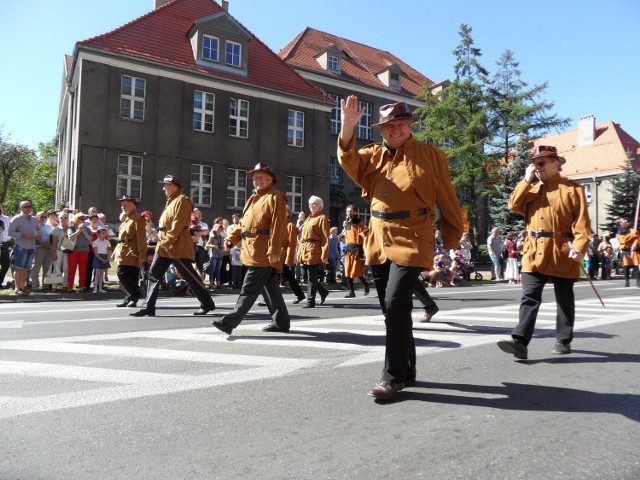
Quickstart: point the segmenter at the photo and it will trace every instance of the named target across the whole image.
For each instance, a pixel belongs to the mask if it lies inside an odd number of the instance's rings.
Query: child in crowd
[[[242,264],[240,258],[241,249],[240,243],[233,247],[230,252],[231,277],[230,281],[232,288],[237,289],[241,288],[243,283],[242,268]]]
[[[103,282],[106,273],[110,267],[109,259],[111,255],[111,246],[109,241],[107,238],[107,229],[101,226],[97,231],[98,238],[93,241],[93,252],[94,254],[92,267],[95,272],[95,276],[93,293],[107,293],[103,288]]]

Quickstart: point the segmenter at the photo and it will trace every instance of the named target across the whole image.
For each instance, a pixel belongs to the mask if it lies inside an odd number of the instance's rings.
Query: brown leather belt
[[[241,238],[245,238],[248,236],[253,234],[258,235],[267,235],[271,232],[270,231],[269,229],[253,229],[251,230],[247,230],[241,233]]]
[[[394,220],[410,218],[412,212],[411,210],[405,211],[397,211],[393,212],[385,211],[378,211],[372,210],[371,215],[376,218],[383,220]],[[417,217],[423,216],[428,214],[430,210],[429,208],[420,208],[415,211]]]
[[[541,237],[550,238],[556,237],[567,238],[573,238],[573,234],[571,233],[564,232],[560,233],[556,232],[538,231],[528,231],[529,235],[533,238],[543,238]]]

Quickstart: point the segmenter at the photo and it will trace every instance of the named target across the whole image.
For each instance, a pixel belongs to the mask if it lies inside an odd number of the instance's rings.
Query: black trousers
[[[135,266],[123,265],[119,265],[117,268],[117,276],[125,292],[125,296],[124,301],[129,302],[137,302],[141,297],[141,292],[139,284],[139,280],[140,268]]]
[[[3,285],[6,274],[10,267],[10,260],[9,243],[5,242],[0,245],[0,288]],[[4,227],[8,229],[8,225]]]
[[[191,260],[187,259],[173,259],[161,256],[156,251],[149,272],[149,279],[146,298],[144,302],[144,306],[149,309],[155,309],[155,305],[157,300],[160,284],[160,279],[163,278],[172,262],[182,277],[187,283],[200,302],[201,309],[210,310],[215,309],[215,304],[209,293],[200,278],[198,273],[194,268]]]
[[[294,273],[292,272],[291,267],[287,265],[283,265],[282,275],[285,281],[287,281],[289,286],[298,299],[304,299],[305,296],[298,282],[295,277]]]
[[[384,299],[384,303],[381,303],[386,325],[385,364],[382,374],[382,380],[386,380],[392,383],[402,383],[416,377],[416,354],[415,343],[412,331],[412,316],[413,300],[412,296],[422,268],[416,267],[400,266],[388,260],[382,265],[371,265],[378,297]]]
[[[418,280],[415,285],[413,293],[416,297],[424,306],[425,311],[428,311],[432,309],[437,306],[434,300],[430,296],[427,290],[422,281]]]
[[[260,294],[262,292],[265,297],[265,302],[270,312],[272,320],[271,324],[283,330],[289,330],[290,326],[290,317],[280,289],[278,277],[275,269],[271,267],[248,267],[244,279],[241,290],[235,305],[234,310],[230,313],[223,316],[221,320],[232,328],[236,328],[242,321],[253,305]]]
[[[326,296],[329,292],[319,281],[320,264],[313,265],[302,265],[303,270],[308,277],[307,290],[307,304],[315,305],[316,292],[319,292],[321,296]]]
[[[93,263],[94,255],[93,250],[90,246],[87,262],[86,271],[86,277],[84,287],[86,290],[90,290],[93,279],[94,270],[93,267]],[[80,286],[81,288],[84,286]]]
[[[575,304],[573,287],[575,279],[548,276],[537,272],[521,272],[523,290],[519,314],[519,322],[512,333],[512,337],[520,341],[525,345],[529,344],[533,335],[538,312],[540,307],[543,290],[545,285],[548,281],[553,283],[557,307],[556,320],[556,338],[557,342],[565,345],[571,343],[573,336],[573,329],[575,318]]]

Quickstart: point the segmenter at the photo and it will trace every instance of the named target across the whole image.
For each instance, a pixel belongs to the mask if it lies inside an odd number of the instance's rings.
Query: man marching
[[[139,284],[139,276],[142,265],[146,258],[147,247],[146,242],[146,221],[137,211],[137,204],[136,199],[130,196],[125,195],[119,200],[121,209],[125,216],[121,224],[119,235],[119,244],[115,254],[117,265],[117,276],[125,292],[125,297],[122,302],[115,306],[119,307],[136,307],[141,295]]]
[[[355,297],[354,282],[354,278],[359,278],[364,288],[364,296],[368,295],[370,290],[364,275],[364,262],[363,239],[361,234],[366,230],[364,222],[361,218],[357,216],[353,205],[346,206],[346,219],[343,232],[346,242],[346,250],[344,264],[345,276],[347,280],[350,292],[344,298],[351,298]]]
[[[158,241],[155,254],[150,269],[150,277],[143,309],[129,315],[138,317],[147,316],[155,316],[155,305],[157,300],[160,281],[172,263],[189,286],[200,302],[200,309],[193,315],[205,315],[215,309],[215,305],[200,277],[194,268],[192,263],[195,257],[193,243],[189,230],[191,223],[191,216],[194,206],[190,199],[183,194],[181,184],[177,177],[168,174],[161,183],[167,197],[166,206],[159,220],[158,235]]]

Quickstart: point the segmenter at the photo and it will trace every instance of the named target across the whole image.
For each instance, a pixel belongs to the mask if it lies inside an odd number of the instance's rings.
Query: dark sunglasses
[[[22,208],[32,208],[32,205],[24,205],[22,206],[20,207]]]
[[[534,162],[535,165],[540,167],[544,167],[547,163],[551,163],[557,161],[555,160],[545,160],[547,161],[542,161]]]
[[[45,219],[48,217],[44,216],[38,216],[39,219]]]

